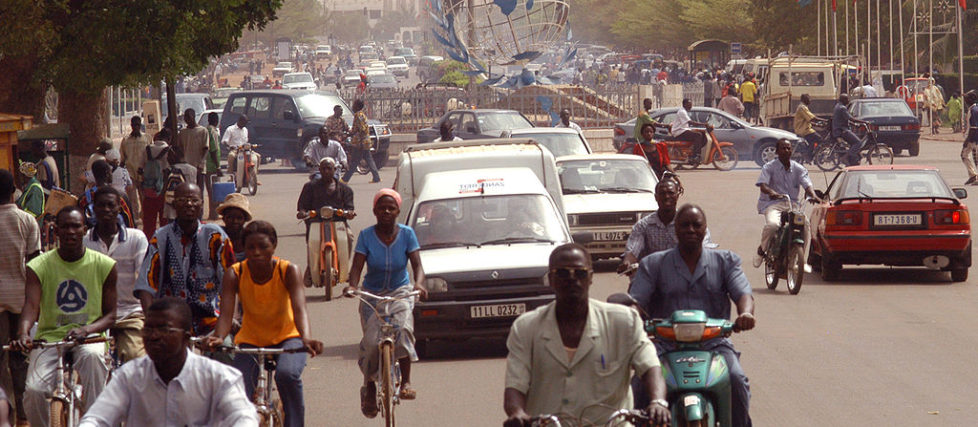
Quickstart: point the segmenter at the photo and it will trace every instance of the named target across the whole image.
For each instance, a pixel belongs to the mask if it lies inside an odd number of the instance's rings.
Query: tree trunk
[[[79,93],[69,89],[60,89],[59,94],[59,101],[58,106],[59,122],[68,124],[70,133],[68,144],[68,156],[70,176],[70,182],[67,186],[72,192],[78,194],[82,192],[84,188],[83,173],[88,159],[104,136],[109,115],[106,97],[104,90],[96,94]]]
[[[0,79],[0,112],[7,113],[29,115],[33,116],[35,125],[42,123],[44,111],[44,92],[42,85],[33,81],[36,67],[36,58],[24,56],[14,57],[0,55],[0,68],[4,77]]]

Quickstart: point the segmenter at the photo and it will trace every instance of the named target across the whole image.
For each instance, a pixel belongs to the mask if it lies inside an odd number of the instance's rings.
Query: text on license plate
[[[901,126],[880,126],[879,129],[881,131],[899,131],[901,130]]]
[[[617,231],[615,232],[594,232],[593,234],[594,240],[607,241],[612,241],[625,240],[625,231]]]
[[[921,225],[922,219],[921,214],[878,214],[874,216],[874,226],[889,226],[912,225]]]
[[[470,307],[470,314],[471,318],[509,317],[515,317],[525,312],[527,306],[523,303],[516,303],[512,304],[479,305]]]

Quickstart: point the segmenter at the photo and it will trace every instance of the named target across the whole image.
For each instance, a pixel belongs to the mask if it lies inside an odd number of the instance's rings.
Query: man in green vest
[[[96,251],[86,249],[84,242],[86,232],[83,212],[76,206],[68,206],[58,211],[55,221],[60,248],[42,254],[27,263],[26,297],[18,330],[18,338],[10,343],[15,350],[32,350],[33,344],[29,331],[37,320],[36,340],[50,342],[65,340],[79,340],[93,334],[101,334],[114,324],[117,303],[116,292],[117,273],[114,260]],[[47,426],[49,422],[49,408],[48,397],[54,389],[58,354],[58,348],[38,349],[30,351],[24,402],[28,418],[32,426]],[[106,343],[81,344],[73,348],[75,370],[79,375],[79,382],[85,392],[81,408],[84,413],[100,394],[105,385],[108,373],[105,357]]]

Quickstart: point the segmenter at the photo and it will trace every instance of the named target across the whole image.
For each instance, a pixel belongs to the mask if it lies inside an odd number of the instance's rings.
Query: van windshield
[[[526,194],[474,197],[423,202],[418,207],[418,214],[411,226],[415,231],[422,249],[433,249],[437,248],[543,242],[562,242],[567,240],[562,221],[552,202],[543,195]]]
[[[596,159],[594,160],[573,160],[563,161],[558,164],[558,173],[560,178],[563,194],[600,193],[653,193],[657,181],[647,163],[643,161]]]

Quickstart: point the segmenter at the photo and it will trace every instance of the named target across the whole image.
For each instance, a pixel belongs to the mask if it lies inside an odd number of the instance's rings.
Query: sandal
[[[417,394],[416,390],[411,387],[409,383],[405,383],[401,388],[399,395],[400,399],[407,400],[412,400],[416,399]]]
[[[362,386],[360,390],[361,406],[361,410],[364,416],[371,419],[376,417],[379,411],[376,405],[376,391],[370,392],[368,386]]]

